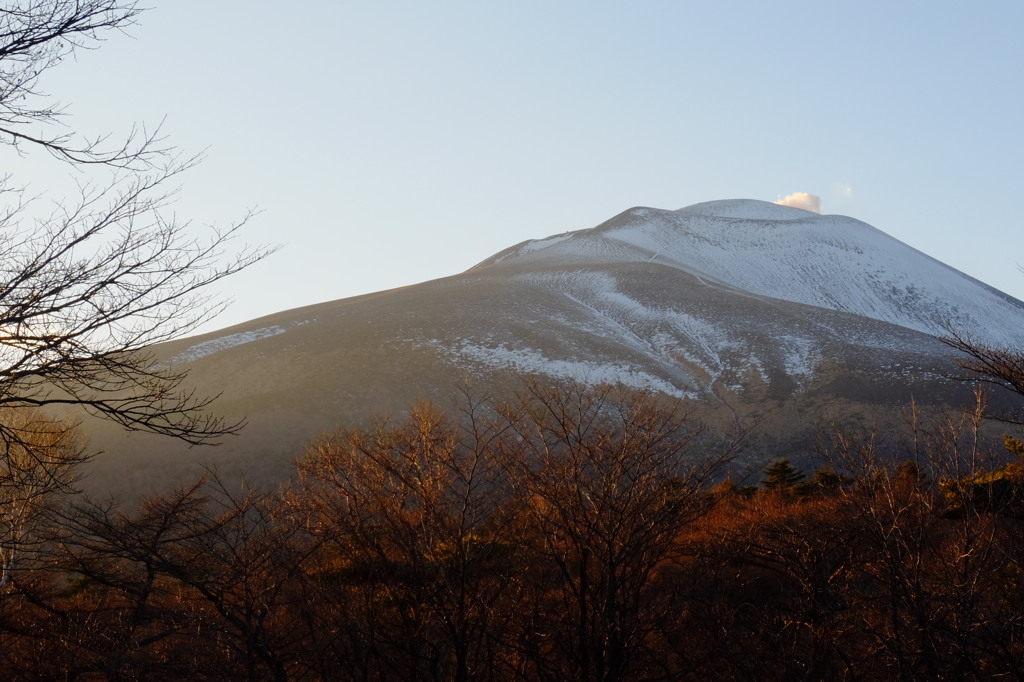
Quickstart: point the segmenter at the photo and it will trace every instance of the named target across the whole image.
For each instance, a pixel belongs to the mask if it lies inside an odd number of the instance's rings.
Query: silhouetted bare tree
[[[60,125],[66,117],[66,108],[48,100],[40,87],[41,76],[78,48],[94,48],[106,32],[122,30],[132,25],[141,11],[137,3],[120,0],[13,0],[0,9],[0,144],[10,145],[21,152],[34,148],[43,148],[57,159],[75,164],[96,164],[138,169],[160,162],[170,150],[159,146],[157,135],[147,135],[134,130],[122,140],[111,144],[107,134],[91,138],[77,135]]]
[[[0,179],[0,407],[76,405],[128,428],[165,434],[194,444],[212,442],[239,427],[203,413],[211,398],[194,394],[184,386],[185,373],[155,363],[145,347],[187,333],[222,310],[223,303],[209,293],[212,284],[266,256],[268,250],[244,248],[228,257],[226,245],[246,219],[226,229],[211,229],[207,237],[197,237],[188,223],[176,221],[165,209],[175,189],[168,185],[197,161],[164,144],[158,133],[133,130],[119,141],[103,134],[92,138],[67,131],[65,110],[53,104],[40,90],[41,77],[77,49],[95,47],[107,32],[123,30],[134,22],[140,10],[136,3],[113,0],[20,0],[0,8],[0,149],[24,155],[42,149],[76,172],[81,192],[73,199],[54,198],[49,209],[30,199],[9,175]],[[0,441],[18,444],[28,436],[10,423],[1,423]]]
[[[144,499],[132,514],[105,503],[85,500],[69,506],[58,517],[56,565],[77,578],[78,591],[86,598],[91,591],[99,605],[83,597],[87,609],[57,604],[53,611],[67,624],[66,646],[72,649],[72,664],[84,673],[101,670],[111,679],[155,678],[157,669],[167,678],[281,680],[310,677],[307,647],[313,636],[298,615],[304,611],[301,583],[307,554],[315,548],[302,526],[289,517],[280,496],[244,488],[235,494],[214,477],[210,483],[199,483]]]
[[[511,479],[525,503],[525,522],[534,534],[526,546],[533,556],[535,599],[544,609],[521,638],[530,678],[614,681],[659,675],[650,650],[663,650],[654,625],[664,619],[654,586],[659,569],[673,553],[682,528],[708,511],[714,500],[705,490],[735,454],[736,440],[714,446],[703,440],[704,428],[692,420],[681,403],[651,393],[626,391],[608,386],[593,388],[578,384],[550,387],[533,383],[505,412],[515,438],[503,439]]]
[[[514,541],[508,507],[508,481],[493,444],[501,428],[484,421],[477,405],[469,405],[460,425],[433,404],[416,406],[408,420],[393,426],[384,423],[372,430],[341,431],[315,439],[298,464],[300,486],[295,505],[306,508],[312,528],[333,554],[317,571],[322,578],[323,602],[348,605],[348,632],[342,633],[353,662],[370,659],[386,676],[405,679],[469,680],[495,678],[501,657],[494,653],[504,632],[500,624],[514,606],[505,601],[511,581],[518,571],[512,556]]]
[[[35,568],[37,549],[46,544],[45,535],[37,532],[47,519],[47,511],[56,498],[72,491],[78,478],[77,466],[86,459],[84,447],[74,427],[43,415],[35,410],[0,409],[0,422],[22,434],[21,442],[0,447],[0,593],[8,588],[17,567]]]
[[[970,372],[980,381],[1000,387],[1024,397],[1024,354],[1021,350],[1008,347],[993,347],[980,342],[964,333],[948,327],[946,336],[939,339],[949,346],[964,353],[966,357],[958,362],[960,367]],[[1022,413],[1019,409],[1008,414],[996,414],[991,416],[1013,423],[1024,423]]]

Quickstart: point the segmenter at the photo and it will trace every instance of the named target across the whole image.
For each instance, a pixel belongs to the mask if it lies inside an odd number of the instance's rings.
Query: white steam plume
[[[781,198],[773,203],[802,209],[821,214],[820,205],[820,197],[804,192],[795,192]]]

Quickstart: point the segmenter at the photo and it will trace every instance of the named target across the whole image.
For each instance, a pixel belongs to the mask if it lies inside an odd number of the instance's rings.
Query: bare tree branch
[[[965,358],[958,361],[959,367],[972,373],[978,381],[996,385],[1024,397],[1024,352],[1010,348],[994,348],[976,341],[967,335],[949,327],[947,336],[939,339],[945,344],[965,354]],[[1012,423],[1023,423],[1021,415],[995,415],[998,419]]]
[[[143,171],[159,166],[172,149],[164,146],[159,127],[152,133],[135,127],[119,142],[111,144],[109,133],[87,138],[61,129],[67,112],[65,106],[49,101],[39,86],[43,74],[79,49],[94,49],[102,42],[104,34],[110,31],[123,31],[134,24],[142,9],[137,3],[118,0],[22,0],[6,3],[8,7],[0,10],[0,143],[12,146],[22,154],[28,148],[42,148],[56,158],[74,165],[97,164]]]
[[[111,31],[123,31],[134,24],[142,8],[132,0],[16,0],[0,10],[0,142],[18,150],[41,149],[80,172],[78,196],[71,200],[56,199],[48,211],[39,199],[26,199],[24,190],[12,184],[11,176],[0,177],[0,407],[76,405],[130,429],[140,429],[175,437],[191,444],[212,443],[242,426],[204,413],[213,398],[197,395],[185,386],[186,373],[156,364],[147,347],[189,333],[221,312],[227,303],[212,293],[212,284],[265,257],[272,249],[245,247],[228,249],[250,214],[225,229],[210,227],[204,239],[190,222],[177,220],[168,209],[176,194],[175,182],[199,160],[164,144],[159,131],[136,126],[119,143],[104,135],[89,138],[63,128],[66,113],[39,89],[43,74],[79,49],[95,49]],[[0,441],[26,445],[16,426],[0,423]]]

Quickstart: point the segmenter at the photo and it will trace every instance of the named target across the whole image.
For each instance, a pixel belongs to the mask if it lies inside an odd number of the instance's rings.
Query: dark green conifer
[[[781,458],[773,462],[763,470],[764,476],[761,482],[762,487],[766,490],[784,492],[800,483],[804,480],[805,476],[801,471],[793,466],[787,458]]]

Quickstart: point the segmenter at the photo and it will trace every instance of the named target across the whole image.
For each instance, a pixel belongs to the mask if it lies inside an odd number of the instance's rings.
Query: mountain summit
[[[885,419],[912,398],[932,406],[963,403],[966,385],[948,378],[956,372],[954,353],[935,338],[950,327],[997,346],[1024,338],[1024,305],[857,220],[750,200],[705,202],[675,211],[634,207],[593,228],[532,240],[510,247],[461,274],[398,289],[286,311],[211,334],[164,344],[154,349],[162,361],[188,369],[199,390],[223,395],[215,406],[230,417],[247,417],[250,424],[242,435],[199,459],[211,458],[223,469],[249,469],[255,479],[279,479],[306,440],[323,430],[406,410],[415,400],[430,399],[446,404],[462,384],[492,396],[521,386],[521,376],[617,383],[688,399],[712,424],[754,426],[760,455],[808,451],[817,426],[843,415]],[[95,444],[107,451],[95,464],[99,482],[117,474],[123,485],[145,486],[145,481],[176,475],[190,458],[173,452],[175,445],[143,434],[119,434],[103,425],[89,425]]]
[[[710,286],[727,286],[754,294],[865,316],[931,334],[945,334],[949,328],[977,330],[992,345],[1009,345],[1022,337],[1021,302],[961,273],[858,220],[839,215],[824,215],[756,200],[728,200],[703,203],[674,211],[637,207],[629,210],[594,228],[518,244],[481,263],[477,268],[499,265],[526,267],[555,263],[582,266],[614,262],[663,264],[702,279]]]

